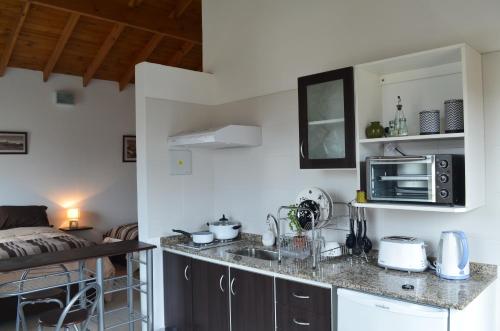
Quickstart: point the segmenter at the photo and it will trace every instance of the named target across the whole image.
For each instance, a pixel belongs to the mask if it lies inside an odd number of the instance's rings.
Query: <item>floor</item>
[[[121,293],[114,293],[113,296],[112,301],[106,304],[105,309],[109,310],[123,306],[126,304],[126,293],[125,292]],[[10,321],[6,322],[0,322],[0,331],[15,331],[15,321]],[[29,330],[37,330],[36,324],[37,320],[37,316],[32,316],[28,321],[29,326]],[[110,317],[110,318],[106,320],[106,323],[114,324],[126,320],[122,318],[114,318]],[[140,302],[139,295],[134,298],[134,305],[139,308]],[[129,330],[128,326],[124,326],[111,329],[122,331]],[[141,330],[141,326],[140,322],[136,322],[135,330]],[[95,323],[91,323],[90,328],[91,331],[97,330]],[[48,328],[43,329],[46,330],[53,330]]]
[[[112,294],[112,301],[105,303],[105,310],[107,311],[125,306],[127,301],[126,300],[126,294],[125,290],[120,292],[116,292]],[[116,324],[120,322],[124,322],[127,320],[127,316],[123,314],[120,316],[113,316],[107,317],[105,321],[106,325],[111,325]],[[0,331],[15,331],[15,321],[8,321],[6,322],[0,322]],[[28,331],[37,330],[37,316],[33,316],[28,319],[29,328]],[[140,297],[136,291],[134,291],[134,307],[140,307]],[[114,328],[111,330],[122,331],[129,330],[127,325],[119,327]],[[135,323],[135,331],[141,331],[141,322],[139,321]],[[88,328],[92,331],[97,330],[96,324],[92,322]],[[121,270],[117,267],[117,275],[125,274],[125,270]],[[44,330],[54,330],[49,328],[44,328]],[[138,277],[137,273],[134,277]]]

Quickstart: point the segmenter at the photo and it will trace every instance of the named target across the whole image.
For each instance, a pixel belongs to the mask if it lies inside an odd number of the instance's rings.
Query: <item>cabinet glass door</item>
[[[299,78],[298,82],[299,88],[299,124],[301,168],[355,168],[354,106],[353,68],[346,68]]]

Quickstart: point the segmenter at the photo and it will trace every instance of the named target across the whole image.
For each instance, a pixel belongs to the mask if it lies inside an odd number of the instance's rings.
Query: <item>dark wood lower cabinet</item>
[[[328,331],[332,330],[332,293],[331,289],[319,287],[276,278],[276,309],[278,330],[282,331],[297,331],[301,330]]]
[[[271,277],[255,273],[227,267],[167,252],[163,253],[164,272],[164,290],[165,324],[166,331],[274,331],[276,323],[278,331],[300,331],[304,330],[325,331],[332,331],[332,319],[336,321],[336,297],[332,299],[332,290]]]
[[[227,267],[194,259],[192,262],[193,302],[193,331],[229,331],[229,273]]]
[[[231,317],[232,331],[273,331],[275,326],[274,319],[274,282],[272,277],[267,276],[241,270],[231,269],[231,279],[230,283],[231,299]]]
[[[277,322],[278,330],[283,331],[305,331],[309,330],[314,331],[331,331],[331,315],[320,315],[312,311],[303,310],[296,307],[285,306],[277,305]]]
[[[165,325],[166,331],[192,331],[192,283],[191,279],[192,271],[192,259],[181,255],[164,252],[163,257],[164,281],[164,301]]]

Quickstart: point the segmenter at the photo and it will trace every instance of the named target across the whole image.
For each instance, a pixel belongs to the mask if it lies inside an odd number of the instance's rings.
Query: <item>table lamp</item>
[[[78,208],[68,208],[67,211],[67,218],[69,222],[69,228],[73,229],[78,228],[78,221],[80,218],[80,209]]]

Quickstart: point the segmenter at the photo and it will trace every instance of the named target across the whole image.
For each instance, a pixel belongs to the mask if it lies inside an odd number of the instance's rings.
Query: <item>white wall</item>
[[[265,229],[265,217],[268,212],[275,212],[278,205],[292,202],[300,190],[309,186],[318,186],[327,190],[333,195],[335,200],[346,201],[353,199],[357,188],[354,172],[347,170],[300,170],[298,151],[298,121],[297,94],[294,90],[217,106],[216,119],[218,123],[238,123],[263,126],[263,147],[247,149],[221,150],[214,152],[215,191],[214,196],[214,217],[223,212],[244,223],[246,230],[259,233]],[[452,229],[463,229],[470,237],[472,252],[471,258],[475,261],[491,263],[500,265],[500,257],[496,253],[500,248],[500,239],[495,234],[500,231],[500,208],[496,205],[500,198],[500,178],[497,174],[500,164],[500,52],[483,55],[483,75],[484,79],[486,159],[487,196],[486,206],[465,214],[455,214],[399,211],[379,211],[370,213],[369,235],[375,239],[388,235],[409,235],[423,237],[430,245],[430,253],[434,253],[441,231]]]
[[[296,88],[297,77],[331,69],[443,46],[465,42],[482,53],[500,49],[500,41],[496,32],[500,30],[499,16],[500,2],[492,0],[471,1],[467,0],[384,0],[380,1],[360,0],[341,1],[323,0],[306,1],[302,0],[211,0],[203,2],[203,46],[204,70],[216,74],[220,87],[221,98],[227,102]]]
[[[136,172],[135,163],[122,163],[122,135],[135,133],[134,104],[133,89],[128,89],[120,93],[115,83],[98,80],[93,81],[86,89],[82,87],[81,78],[64,75],[52,75],[48,82],[43,82],[40,72],[9,68],[5,76],[0,79],[0,131],[27,131],[29,135],[29,155],[0,155],[0,204],[43,204],[47,205],[51,223],[59,226],[65,222],[65,207],[73,205],[81,208],[82,214],[81,224],[94,226],[96,230],[85,235],[97,240],[102,239],[98,233],[115,225],[137,220],[136,195]],[[54,91],[59,89],[74,91],[77,105],[71,108],[57,107],[54,102]]]
[[[223,212],[244,223],[244,231],[259,232],[265,228],[265,215],[281,204],[292,202],[299,190],[310,185],[322,186],[336,195],[338,200],[350,200],[356,188],[356,177],[353,171],[327,170],[299,170],[296,81],[299,76],[403,54],[465,42],[482,52],[500,50],[500,41],[497,36],[500,26],[497,14],[500,10],[500,2],[488,0],[473,2],[465,0],[424,1],[400,0],[368,1],[364,0],[342,1],[318,0],[312,1],[290,0],[210,0],[203,2],[204,68],[213,75],[193,79],[191,74],[147,64],[139,66],[136,73],[137,119],[139,151],[138,176],[139,211],[141,238],[156,243],[160,236],[169,234],[172,226],[184,226],[193,230],[199,228],[205,215],[206,201],[212,201],[212,217],[217,218]],[[180,186],[168,179],[168,164],[162,153],[166,148],[166,132],[157,127],[157,122],[148,118],[149,108],[171,113],[171,108],[149,103],[148,96],[209,105],[223,104],[213,108],[201,107],[211,113],[211,118],[193,119],[193,123],[209,125],[233,122],[263,125],[264,145],[256,148],[214,151],[212,162],[213,195],[209,197],[208,180],[210,173],[206,170],[201,186],[208,196],[192,219],[187,217],[191,205],[170,203],[168,190],[186,196],[196,193],[196,186]],[[487,207],[466,215],[453,215],[387,212],[371,216],[370,235],[375,239],[386,233],[410,232],[434,243],[442,228],[464,226],[471,238],[473,260],[500,263],[495,255],[498,243],[488,226],[498,229],[494,218],[499,216],[489,197]],[[499,123],[496,107],[491,100],[498,90],[500,75],[492,72],[500,65],[500,59],[489,59],[490,55],[485,58],[485,84],[487,119],[487,129],[490,135],[495,135],[499,124],[488,123],[492,117]],[[498,159],[498,147],[493,147],[491,138],[487,138],[488,164],[487,176],[492,177],[492,167],[498,167],[498,160],[490,162],[492,155]],[[161,259],[158,253],[155,259],[155,293],[161,293]],[[160,327],[163,322],[162,301],[155,296],[155,327]],[[168,114],[158,115],[158,122],[170,126]],[[181,86],[194,81],[191,90],[174,93]],[[202,165],[208,165],[209,154],[205,157]],[[156,133],[149,136],[150,125]],[[172,210],[174,217],[167,217]],[[216,96],[211,98],[207,90]]]
[[[160,236],[172,234],[171,230],[175,228],[190,231],[198,230],[213,216],[213,170],[212,153],[206,150],[192,150],[192,176],[171,176],[169,166],[169,149],[167,145],[167,137],[185,130],[206,128],[211,122],[211,107],[182,102],[171,101],[145,97],[140,69],[136,76],[138,98],[136,106],[138,154],[138,195],[139,229],[140,240],[158,245]],[[159,249],[153,252],[154,280],[154,316],[156,329],[164,325],[163,318],[163,276],[162,253]]]
[[[243,231],[257,233],[266,229],[265,216],[270,212],[274,213],[279,205],[292,203],[299,191],[307,186],[319,186],[329,191],[337,201],[348,201],[352,199],[357,188],[355,172],[350,170],[300,170],[298,151],[298,114],[296,89],[216,106],[205,106],[171,101],[146,98],[145,124],[145,171],[148,179],[139,185],[146,187],[145,193],[148,216],[140,225],[145,240],[171,234],[171,228],[178,227],[194,230],[203,227],[203,222],[210,218],[215,219],[223,213],[243,223]],[[369,234],[377,246],[377,239],[383,236],[396,234],[418,236],[430,243],[430,253],[433,254],[441,231],[447,229],[462,229],[469,235],[472,261],[500,264],[500,259],[497,253],[500,249],[500,241],[495,234],[500,231],[500,211],[496,205],[500,198],[500,182],[496,172],[500,165],[500,110],[500,52],[483,55],[484,92],[485,96],[486,153],[487,201],[486,206],[466,214],[384,211],[371,212],[369,216]],[[193,149],[193,176],[169,176],[166,137],[184,130],[203,128],[230,123],[260,125],[263,129],[263,145],[259,147],[209,151]],[[156,253],[155,292],[162,293],[161,253]],[[163,324],[162,297],[155,296],[155,317],[157,325]],[[346,231],[329,231],[325,233],[327,239],[343,240]],[[344,215],[344,210],[337,206],[336,215]],[[340,227],[345,229],[345,223],[340,222]]]
[[[167,137],[186,130],[207,128],[211,122],[211,108],[193,104],[148,98],[146,104],[147,109],[146,116],[147,130],[145,134],[148,153],[146,168],[147,199],[148,221],[145,237],[157,237],[162,234],[170,232],[174,224],[177,228],[192,230],[199,228],[213,213],[213,205],[211,197],[213,196],[213,155],[210,151],[202,149],[192,151],[192,175],[186,176],[170,176],[169,161],[169,149],[167,145]]]
[[[301,170],[299,164],[298,143],[298,112],[297,91],[294,90],[217,106],[214,119],[220,125],[233,123],[262,126],[263,142],[261,147],[220,150],[214,151],[214,218],[224,213],[243,224],[243,232],[260,233],[266,229],[266,214],[271,213],[276,214],[279,206],[294,203],[298,193],[305,188],[312,186],[318,186],[332,193],[335,201],[351,201],[356,184],[356,170]],[[335,215],[346,215],[346,208],[342,206],[335,206]]]

